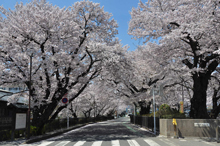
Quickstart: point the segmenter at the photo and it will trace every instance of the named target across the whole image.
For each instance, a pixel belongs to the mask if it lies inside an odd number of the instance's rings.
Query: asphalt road
[[[81,128],[70,131],[59,136],[55,137],[42,141],[30,144],[22,144],[19,146],[211,146],[215,146],[220,145],[213,141],[210,141],[210,139],[188,138],[184,139],[176,139],[163,137],[159,136],[155,137],[153,134],[148,131],[138,127],[130,123],[128,117],[124,117],[126,118],[121,118],[114,120],[107,121],[88,125]]]

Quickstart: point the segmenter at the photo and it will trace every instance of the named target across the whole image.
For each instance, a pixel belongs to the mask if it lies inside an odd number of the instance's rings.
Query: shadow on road
[[[78,141],[100,141],[106,141],[119,140],[123,140],[134,139],[142,137],[151,137],[155,136],[151,134],[146,131],[143,131],[138,128],[138,127],[131,124],[128,121],[112,120],[107,122],[102,122],[95,124],[88,125],[84,127],[77,130],[72,131],[65,134],[58,138],[53,139],[53,138],[48,140],[58,141],[63,140],[75,142]]]

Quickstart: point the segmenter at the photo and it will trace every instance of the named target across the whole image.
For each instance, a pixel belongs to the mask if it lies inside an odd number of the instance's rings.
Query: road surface
[[[153,134],[148,131],[138,127],[130,123],[128,117],[123,117],[125,118],[120,118],[115,120],[111,120],[103,122],[88,125],[81,128],[70,131],[59,136],[38,142],[30,144],[22,144],[19,146],[215,146],[220,145],[212,141],[210,142],[204,139],[195,138],[177,139],[163,137],[159,136],[155,137]]]

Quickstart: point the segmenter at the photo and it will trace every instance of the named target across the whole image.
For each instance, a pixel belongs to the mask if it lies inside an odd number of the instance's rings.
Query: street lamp
[[[159,95],[161,91],[160,90],[161,86],[159,86],[159,90],[156,85],[153,85],[153,104],[154,118],[154,133],[156,136],[156,118],[155,114],[156,110],[155,101],[155,95]]]
[[[154,90],[155,86],[154,84],[153,89],[153,100],[154,114],[154,133],[156,136],[156,124],[155,111],[155,93],[154,95],[155,89]]]
[[[29,102],[28,111],[27,116],[28,114],[27,119],[27,139],[31,138],[30,137],[30,116],[31,104],[30,100],[31,102],[31,81],[32,67],[32,61],[33,53],[31,53],[30,58],[30,68],[29,83]]]

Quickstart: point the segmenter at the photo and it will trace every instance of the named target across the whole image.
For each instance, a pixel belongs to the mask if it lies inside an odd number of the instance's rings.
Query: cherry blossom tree
[[[126,104],[125,105],[122,99],[121,101],[121,98],[116,97],[114,93],[112,88],[107,88],[107,86],[103,85],[106,83],[104,82],[97,81],[97,79],[95,79],[92,84],[89,85],[79,96],[79,97],[72,101],[70,105],[67,106],[67,108],[62,110],[59,114],[60,115],[64,115],[68,112],[66,112],[68,109],[69,116],[74,115],[74,117],[79,117],[76,115],[84,115],[84,117],[88,118],[93,117],[106,116],[109,112],[113,110],[114,111],[118,109],[120,109],[125,110]],[[63,104],[61,101],[59,106],[62,106]],[[119,106],[119,102],[120,100],[120,104]],[[63,114],[60,113],[65,113]]]
[[[121,58],[116,61],[118,62],[112,62],[106,65],[108,66],[101,75],[101,78],[109,84],[105,85],[111,88],[115,88],[115,92],[119,98],[120,97],[128,105],[133,104],[137,106],[141,103],[145,102],[146,103],[151,103],[152,96],[147,96],[147,95],[153,86],[153,85],[157,83],[158,81],[163,79],[166,73],[163,69],[162,71],[161,65],[156,62],[148,47],[144,46],[139,46],[135,51],[127,52],[121,54]],[[143,105],[145,104],[140,104]]]
[[[129,25],[129,34],[133,35],[136,38],[143,38],[145,42],[155,39],[159,39],[159,44],[148,44],[151,48],[157,58],[160,62],[168,67],[170,71],[181,72],[191,77],[193,82],[193,96],[191,99],[191,107],[190,116],[193,118],[209,118],[206,107],[206,93],[211,75],[215,71],[219,63],[218,47],[219,49],[219,23],[219,2],[215,0],[197,0],[193,1],[187,0],[151,0],[145,3],[140,1],[138,8],[133,8],[131,12],[131,19]]]
[[[31,105],[33,109],[33,125],[41,129],[46,122],[48,122],[49,118],[54,119],[60,111],[66,107],[66,104],[61,106],[55,110],[55,109],[60,102],[63,96],[68,93],[70,103],[83,92],[90,82],[100,74],[103,65],[111,59],[117,59],[117,54],[113,52],[120,52],[120,46],[119,42],[115,37],[118,25],[115,20],[110,18],[113,16],[100,7],[98,3],[94,3],[86,0],[74,3],[71,7],[65,8],[60,8],[49,3],[44,0],[34,0],[24,5],[24,3],[16,4],[14,10],[4,8],[0,7],[1,16],[0,19],[0,59],[1,77],[0,84],[14,83],[25,84],[31,92]],[[31,84],[29,79],[30,75],[30,59],[32,59],[32,77]]]

